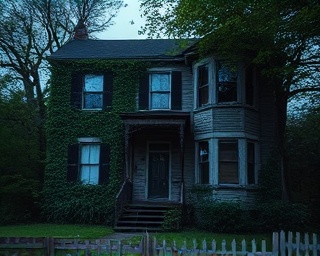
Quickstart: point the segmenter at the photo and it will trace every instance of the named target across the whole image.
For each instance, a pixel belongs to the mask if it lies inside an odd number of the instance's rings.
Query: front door
[[[150,145],[149,149],[148,184],[148,199],[164,198],[168,199],[169,193],[169,151],[163,150],[163,144],[161,151],[157,151],[156,148],[152,148],[157,145],[155,144],[152,146]]]

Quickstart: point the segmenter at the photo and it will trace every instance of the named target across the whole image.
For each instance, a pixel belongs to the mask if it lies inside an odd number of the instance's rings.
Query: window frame
[[[170,71],[168,72],[164,71],[160,72],[154,71],[149,73],[149,109],[154,111],[155,110],[171,110],[171,103],[172,85],[172,72]],[[152,76],[154,75],[168,75],[169,83],[169,90],[165,91],[153,91],[152,88]],[[168,108],[153,108],[153,106],[152,95],[156,93],[161,94],[167,94],[168,96]]]
[[[233,139],[232,138],[228,139],[220,139],[218,142],[218,160],[217,158],[218,164],[218,184],[221,185],[239,185],[241,184],[241,180],[240,176],[241,176],[240,170],[241,166],[243,163],[241,163],[241,159],[239,155],[239,142],[237,139]],[[221,164],[230,164],[228,163],[235,164],[236,164],[237,168],[236,173],[237,182],[221,181]],[[221,153],[222,155],[221,149],[221,145],[223,144],[236,144],[236,154],[237,158],[236,160],[230,159],[232,160],[224,160],[226,159],[221,160]]]
[[[82,98],[82,104],[81,109],[84,110],[101,110],[103,109],[104,101],[104,96],[105,98],[104,92],[106,91],[104,91],[105,75],[101,74],[88,74],[90,73],[83,75],[83,79]],[[102,82],[101,86],[102,90],[100,91],[86,91],[86,77],[88,77],[89,76],[98,77],[102,77]],[[101,95],[101,107],[89,108],[85,107],[86,103],[86,99],[85,95],[90,95],[88,94],[95,95]]]
[[[240,72],[241,70],[238,63],[226,60],[215,60],[215,69],[216,81],[215,85],[216,97],[216,104],[226,104],[239,103],[239,91],[241,91],[240,84]],[[236,66],[236,80],[234,81],[228,81],[223,83],[231,83],[236,85],[234,86],[236,91],[235,94],[235,99],[226,101],[221,101],[220,98],[220,89],[219,91],[220,86],[219,84],[223,82],[221,81],[219,81],[219,64],[225,63],[230,64],[231,64]]]
[[[79,158],[79,177],[80,181],[84,184],[97,185],[99,184],[99,175],[100,161],[101,147],[101,143],[95,142],[91,143],[85,142],[87,143],[80,143]],[[84,159],[83,158],[83,151],[85,147],[89,147],[92,146],[99,146],[98,149],[98,156],[94,157],[98,159],[99,160],[95,163],[91,163],[89,162],[87,163],[83,163]],[[89,172],[88,177],[89,175],[89,180],[87,180],[83,179],[84,174],[85,170],[86,172],[85,167],[89,167],[88,173]],[[92,171],[91,167],[96,167],[93,169],[97,169],[97,176],[94,180],[94,178],[91,178]],[[90,156],[89,157],[89,161],[91,161],[91,155],[92,151],[91,148],[89,148],[89,152]]]

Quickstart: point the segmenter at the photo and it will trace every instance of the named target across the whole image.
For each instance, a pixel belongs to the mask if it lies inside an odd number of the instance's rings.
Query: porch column
[[[129,148],[130,132],[130,124],[126,123],[125,124],[125,172],[124,170],[125,181],[128,177],[129,179]]]
[[[184,187],[184,136],[185,136],[184,132],[185,128],[185,124],[180,124],[180,129],[179,133],[180,137],[180,155],[181,173],[181,181]],[[180,199],[184,204],[184,190],[181,192],[183,192]]]

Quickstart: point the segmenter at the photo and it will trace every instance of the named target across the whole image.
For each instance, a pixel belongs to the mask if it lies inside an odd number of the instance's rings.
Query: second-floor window
[[[113,86],[113,78],[112,74],[108,73],[102,74],[76,74],[78,73],[72,75],[71,88],[71,106],[77,109],[88,110],[102,110],[106,109],[111,106],[112,102]]]
[[[208,64],[204,64],[206,65],[199,66],[198,71],[198,77],[197,81],[198,85],[198,106],[200,107],[205,105],[208,104],[209,100],[209,77]]]
[[[154,72],[146,73],[141,77],[139,91],[139,110],[182,110],[182,73],[179,71],[164,71],[158,72]]]
[[[224,102],[236,102],[237,100],[237,85],[238,69],[236,64],[232,62],[221,61],[217,61],[216,63],[217,69],[217,98],[219,103]]]
[[[85,109],[102,109],[103,105],[103,92],[104,76],[102,75],[85,75],[84,79],[83,100],[83,104],[82,108]]]
[[[150,74],[150,105],[151,109],[170,109],[170,105],[171,101],[170,102],[171,88],[171,78],[170,73],[160,73],[158,74]]]

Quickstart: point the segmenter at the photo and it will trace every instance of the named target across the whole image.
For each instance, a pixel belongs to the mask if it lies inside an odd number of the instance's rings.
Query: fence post
[[[266,254],[266,240],[262,240],[261,248],[262,246],[261,251],[263,256],[267,255]],[[274,254],[272,255],[276,255],[278,254]]]
[[[317,238],[317,234],[313,233],[313,245],[312,250],[313,252],[313,256],[316,256],[317,254],[317,240],[318,242]]]
[[[46,255],[49,256],[54,256],[54,238],[50,237],[46,237],[45,239],[46,251]]]
[[[273,255],[277,256],[279,253],[279,234],[277,232],[273,232],[272,245],[272,255]]]
[[[305,256],[309,256],[309,237],[308,233],[305,233],[304,244],[305,242]]]
[[[254,238],[251,243],[252,245],[252,254],[255,254],[257,249],[256,248],[256,243]]]
[[[286,256],[286,245],[285,232],[282,230],[280,233],[280,252],[281,256]]]
[[[212,241],[212,252],[215,253],[217,249],[216,244],[216,242],[214,238]]]
[[[288,256],[291,256],[292,255],[293,239],[293,234],[292,232],[288,232],[288,241],[287,245],[288,251]]]
[[[222,248],[221,252],[222,254],[226,254],[226,241],[227,240],[223,239],[222,244]]]
[[[233,239],[231,245],[232,251],[232,255],[235,256],[236,256],[236,243],[235,239]]]
[[[296,256],[300,256],[300,233],[298,232],[296,232]]]

